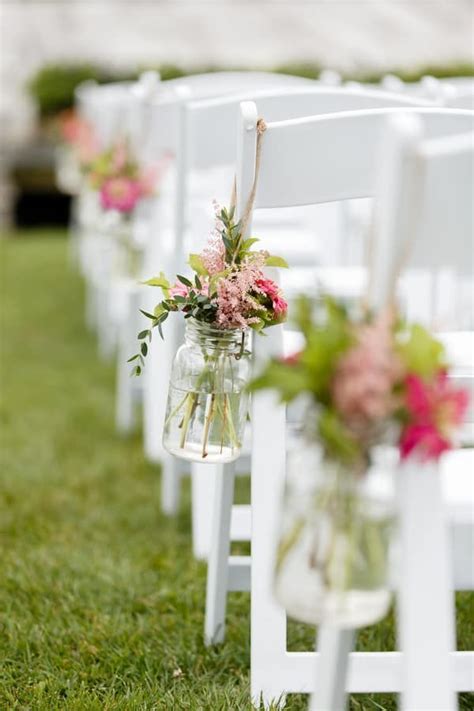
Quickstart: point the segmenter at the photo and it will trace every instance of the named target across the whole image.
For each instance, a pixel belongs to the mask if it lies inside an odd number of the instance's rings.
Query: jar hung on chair
[[[288,454],[286,486],[283,505],[282,528],[277,551],[275,578],[275,595],[291,617],[307,623],[356,628],[372,624],[385,616],[391,601],[390,583],[392,542],[394,527],[395,498],[393,488],[393,451],[382,447],[374,451],[365,471],[356,472],[336,461],[323,456],[323,451],[319,444],[300,434]]]
[[[250,374],[249,332],[238,329],[221,329],[191,318],[186,321],[185,342],[178,350],[173,363],[169,389],[163,437],[164,448],[170,453],[183,459],[207,463],[234,461],[240,455],[248,409],[248,395],[246,388]]]

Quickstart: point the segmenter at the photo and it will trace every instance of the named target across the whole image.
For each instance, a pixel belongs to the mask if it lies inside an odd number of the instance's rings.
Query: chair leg
[[[94,333],[97,329],[97,314],[98,310],[97,303],[97,291],[92,279],[88,278],[85,281],[85,319],[87,328]]]
[[[454,711],[457,707],[449,655],[455,648],[455,632],[454,628],[455,612],[451,562],[449,556],[448,530],[438,465],[413,461],[401,467],[398,480],[400,488],[400,568],[397,611],[400,648],[403,655],[401,708],[405,711]]]
[[[230,536],[231,515],[234,493],[234,481],[235,475],[234,464],[224,466],[220,465],[215,470],[215,487],[212,528],[212,536],[210,544],[208,563],[204,636],[206,645],[216,644],[223,641],[225,632],[225,621],[229,574]]]
[[[97,296],[97,316],[98,338],[98,348],[101,359],[106,360],[110,360],[113,356],[116,344],[116,331],[115,324],[111,323],[109,316],[108,301],[108,292],[107,285],[99,284],[95,284],[95,288]]]
[[[136,324],[138,311],[138,299],[136,294],[129,292],[126,297],[127,301],[124,318],[119,331],[118,355],[116,383],[116,428],[119,433],[125,435],[132,432],[136,424],[135,409],[135,389],[144,384],[131,376],[131,364],[127,362],[136,348],[136,340],[137,328]]]
[[[163,341],[155,331],[151,342],[143,374],[144,384],[144,392],[143,431],[145,455],[150,461],[158,463],[167,455],[162,444],[162,438],[172,362],[177,346],[177,340],[175,320],[171,317],[167,323],[168,327]],[[141,308],[147,311],[153,310],[150,304],[142,301]],[[142,318],[143,329],[149,326]]]
[[[191,469],[192,505],[192,532],[193,552],[196,559],[205,561],[208,557],[211,542],[212,528],[212,516],[214,509],[214,500],[216,484],[216,476],[219,469],[219,465],[214,465],[193,463]]]
[[[162,512],[166,515],[175,515],[179,509],[180,497],[180,492],[181,478],[179,469],[180,465],[178,460],[170,455],[164,453],[161,462],[162,471],[161,476],[161,506]]]
[[[346,711],[346,689],[349,654],[353,650],[355,634],[352,629],[340,629],[323,625],[319,628],[317,638],[318,659],[317,665],[316,691],[312,696],[309,707],[310,711]]]
[[[126,435],[133,431],[135,424],[134,399],[134,384],[130,372],[130,366],[124,353],[124,347],[119,347],[118,355],[116,383],[116,429],[119,434]]]
[[[273,590],[275,544],[281,495],[284,481],[285,459],[285,411],[272,393],[259,392],[253,396],[252,467],[251,480],[252,496],[252,562],[251,585],[251,697],[256,708],[261,699],[267,709],[277,702],[284,703],[280,678],[280,669],[283,674],[287,663],[286,638],[286,613],[274,599]]]

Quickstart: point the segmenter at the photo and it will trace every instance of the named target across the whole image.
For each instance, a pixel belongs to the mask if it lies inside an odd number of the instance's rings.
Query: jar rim
[[[206,346],[210,348],[235,347],[241,349],[243,340],[245,348],[248,342],[250,329],[246,328],[242,329],[228,329],[220,328],[212,324],[192,318],[186,319],[185,338],[192,342],[204,341]]]

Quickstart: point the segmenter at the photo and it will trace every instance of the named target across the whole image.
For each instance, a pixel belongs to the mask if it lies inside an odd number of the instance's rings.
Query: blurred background
[[[345,80],[376,81],[390,72],[414,82],[424,75],[443,77],[473,75],[472,0],[399,2],[394,0],[332,2],[247,0],[1,0],[0,75],[1,93],[0,116],[0,226],[26,226],[68,223],[69,197],[58,193],[54,181],[54,121],[57,114],[72,105],[74,87],[88,77],[103,81],[133,78],[145,69],[159,69],[164,80],[194,72],[229,68],[274,70],[317,78],[324,68],[339,72]]]

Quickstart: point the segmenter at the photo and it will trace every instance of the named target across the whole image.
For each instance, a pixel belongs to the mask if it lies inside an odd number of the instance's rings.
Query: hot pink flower
[[[435,425],[429,424],[411,424],[404,428],[400,440],[399,446],[402,459],[406,459],[416,450],[423,460],[438,459],[443,453],[451,448],[451,444],[449,440],[441,434]]]
[[[437,458],[445,451],[451,447],[451,434],[462,422],[469,403],[469,397],[466,391],[455,388],[449,380],[446,371],[441,370],[432,381],[426,382],[418,375],[410,374],[405,378],[405,404],[411,420],[402,433],[400,444],[402,458],[406,457],[415,449],[419,450],[426,459]]]
[[[127,177],[113,177],[105,180],[100,189],[100,198],[101,204],[104,209],[113,209],[123,213],[131,212],[142,195],[140,185],[138,181]]]
[[[453,387],[445,370],[439,372],[433,381],[427,383],[419,376],[412,374],[408,375],[405,380],[406,391],[405,398],[407,407],[414,420],[422,423],[435,423],[442,429],[451,429],[461,424],[469,403],[469,397],[467,392]]]
[[[282,296],[281,292],[277,284],[273,280],[266,278],[261,278],[256,280],[256,285],[259,291],[271,299],[276,318],[280,318],[286,315],[288,307],[288,304]]]

